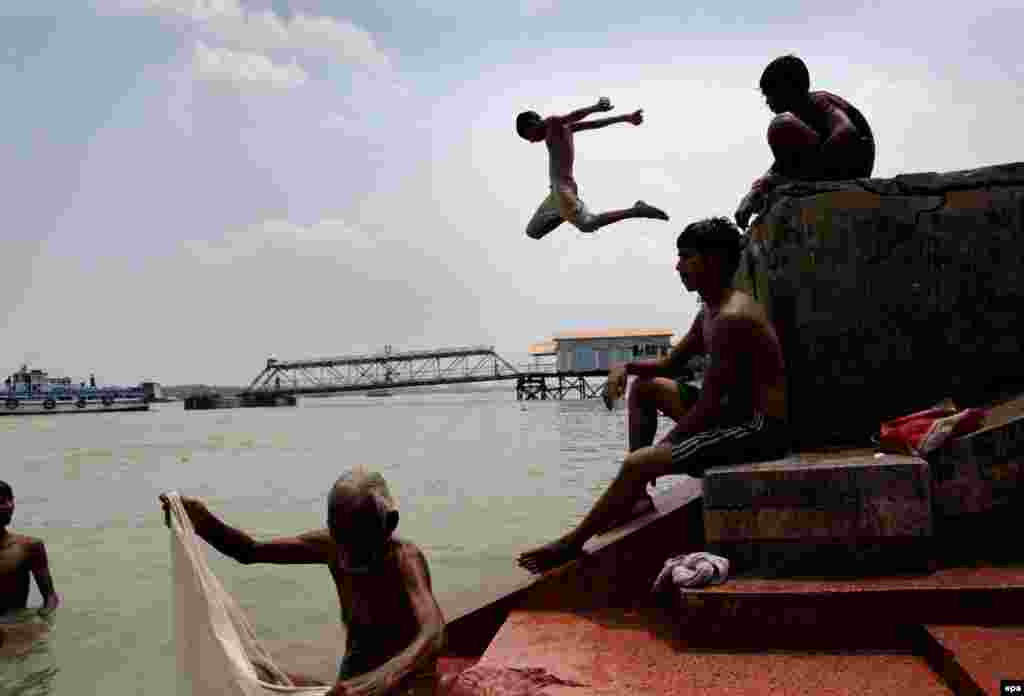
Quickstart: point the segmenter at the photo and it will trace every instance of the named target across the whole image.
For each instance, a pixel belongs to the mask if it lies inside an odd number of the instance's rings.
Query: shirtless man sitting
[[[47,617],[59,606],[60,600],[54,588],[44,543],[39,539],[14,533],[7,528],[11,521],[15,507],[15,500],[12,488],[8,483],[0,480],[0,615],[26,608],[30,586],[30,575],[34,577],[44,604],[37,612],[42,616]],[[6,642],[30,642],[46,629],[46,625],[32,624],[0,624],[0,647]]]
[[[342,475],[329,492],[327,508],[327,528],[267,541],[256,541],[245,532],[232,528],[213,515],[199,499],[181,498],[197,534],[221,552],[243,563],[316,564],[326,565],[335,582],[341,610],[341,618],[347,632],[346,645],[337,680],[328,693],[332,696],[365,696],[403,693],[431,694],[436,686],[436,660],[444,645],[444,619],[432,592],[429,570],[423,554],[415,544],[392,536],[399,517],[382,475],[357,468]],[[324,685],[306,676],[289,674],[296,686]],[[169,515],[168,501],[161,495],[165,515]]]
[[[736,223],[745,228],[751,216],[763,211],[766,194],[776,186],[791,180],[818,181],[841,180],[870,177],[875,157],[875,143],[872,131],[866,119],[859,110],[841,97],[825,91],[809,91],[810,79],[808,69],[801,59],[791,54],[774,59],[765,69],[760,80],[760,88],[771,111],[776,114],[768,128],[768,141],[775,160],[768,172],[754,183],[735,214]]]
[[[586,121],[587,117],[595,113],[609,111],[613,108],[608,98],[601,97],[595,105],[585,107],[564,115],[554,115],[543,118],[533,110],[519,113],[516,120],[516,133],[529,142],[545,142],[549,155],[549,171],[550,193],[537,209],[527,227],[526,234],[533,239],[540,239],[552,231],[564,221],[568,221],[584,233],[592,233],[609,224],[632,218],[669,219],[665,212],[640,200],[630,208],[593,214],[578,196],[578,190],[574,175],[575,144],[574,132],[602,128],[615,123],[630,123],[637,126],[643,122],[642,110],[623,115]]]
[[[698,293],[705,304],[686,335],[667,355],[656,359],[630,362],[611,371],[608,380],[609,398],[616,399],[624,392],[628,374],[637,377],[630,399],[630,451],[616,477],[579,525],[558,539],[520,555],[518,564],[536,574],[561,565],[581,554],[585,542],[622,519],[645,494],[647,484],[659,476],[686,474],[700,478],[707,467],[783,457],[790,445],[786,416],[786,380],[781,344],[762,306],[747,294],[732,287],[732,279],[739,261],[741,248],[738,228],[724,218],[712,218],[689,224],[677,238],[678,258],[676,269],[686,290]],[[691,357],[707,352],[710,360],[697,401],[685,402],[678,383],[670,377],[679,374]],[[657,424],[657,410],[676,421],[675,427],[657,444],[653,444]]]

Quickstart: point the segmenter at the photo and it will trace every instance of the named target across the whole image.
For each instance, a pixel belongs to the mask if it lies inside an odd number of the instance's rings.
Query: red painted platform
[[[942,648],[944,663],[938,667],[961,684],[959,692],[999,695],[1000,680],[1024,678],[1024,626],[988,626],[930,625],[925,627],[929,636]]]
[[[693,620],[713,616],[730,623],[754,620],[778,626],[807,626],[840,620],[854,620],[859,616],[875,616],[889,624],[958,623],[1024,623],[1024,565],[999,567],[992,566],[948,568],[921,575],[847,579],[800,578],[796,579],[733,578],[721,586],[676,591],[681,614]]]
[[[664,611],[649,609],[603,609],[587,612],[513,611],[481,659],[481,666],[543,669],[561,680],[579,682],[585,687],[550,686],[539,692],[549,696],[573,696],[641,694],[656,695],[781,694],[860,695],[905,693],[911,683],[916,694],[947,694],[951,693],[923,659],[903,650],[829,651],[718,651],[693,648],[687,634],[701,631],[701,626],[680,626],[669,619]]]

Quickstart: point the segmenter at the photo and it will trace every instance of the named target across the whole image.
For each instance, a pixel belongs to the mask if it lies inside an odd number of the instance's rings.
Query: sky
[[[771,58],[793,52],[806,60],[814,87],[836,92],[860,107],[872,125],[879,148],[874,175],[957,170],[1024,160],[1024,62],[1017,37],[1024,15],[1019,2],[819,2],[614,3],[556,0],[355,2],[307,0],[22,0],[0,4],[0,154],[5,223],[0,234],[0,372],[29,364],[78,380],[94,371],[100,383],[247,384],[270,357],[294,359],[379,351],[487,344],[512,361],[526,360],[527,346],[561,331],[621,327],[689,328],[698,307],[674,273],[676,237],[686,223],[712,215],[731,215],[749,184],[771,164],[764,134],[770,116],[756,85]],[[524,236],[525,225],[548,191],[546,152],[514,134],[517,112],[561,113],[589,104],[607,95],[619,113],[644,108],[643,126],[624,124],[578,134],[576,172],[581,197],[593,211],[626,207],[641,198],[668,211],[672,221],[628,220],[587,236],[564,224],[540,242]]]

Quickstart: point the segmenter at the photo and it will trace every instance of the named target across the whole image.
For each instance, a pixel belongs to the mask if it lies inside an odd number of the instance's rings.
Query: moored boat
[[[140,387],[107,386],[97,387],[92,376],[87,386],[84,381],[78,386],[72,385],[70,378],[50,378],[46,372],[41,370],[29,370],[25,366],[5,380],[3,388],[0,392],[0,415],[48,415],[53,414],[140,411],[150,410],[144,389]]]

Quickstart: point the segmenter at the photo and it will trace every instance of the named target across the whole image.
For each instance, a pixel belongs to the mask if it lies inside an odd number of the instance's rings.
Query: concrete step
[[[711,468],[704,476],[704,526],[709,549],[729,558],[738,572],[755,569],[779,573],[824,572],[826,568],[835,573],[929,569],[933,563],[931,481],[928,461],[908,456],[858,454],[821,459],[798,455],[778,461]]]
[[[936,515],[942,518],[962,518],[967,515],[989,512],[998,506],[1018,502],[1024,480],[1024,396],[994,405],[986,417],[984,427],[975,432],[956,439],[929,456],[933,485],[933,497]]]
[[[1024,626],[929,625],[922,628],[933,648],[926,653],[932,668],[943,676],[946,682],[956,694],[1002,696],[999,683],[1003,680],[1024,680]]]
[[[633,695],[671,694],[675,696],[733,694],[888,694],[903,693],[912,685],[916,694],[950,694],[948,689],[922,658],[914,655],[908,646],[851,650],[807,649],[746,652],[734,645],[716,651],[693,646],[703,627],[695,624],[681,624],[666,610],[649,607],[633,609],[606,608],[583,612],[518,610],[511,613],[478,665],[499,672],[533,670],[579,686],[553,685],[542,690],[547,696]]]
[[[854,627],[869,624],[872,630],[885,630],[904,625],[953,623],[994,625],[1024,623],[1024,566],[947,568],[929,574],[851,579],[821,578],[794,578],[786,579],[735,577],[722,585],[699,589],[665,590],[680,609],[686,623],[709,626],[709,632],[727,635],[738,625],[755,625],[766,631],[802,631],[824,626]]]

